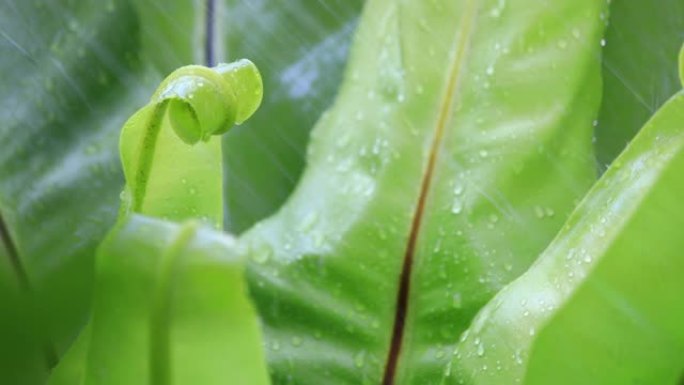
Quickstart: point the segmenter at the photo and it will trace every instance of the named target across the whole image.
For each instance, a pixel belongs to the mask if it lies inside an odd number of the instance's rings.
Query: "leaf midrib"
[[[425,206],[432,182],[434,170],[441,149],[446,126],[450,119],[460,80],[463,66],[474,27],[473,26],[480,0],[469,0],[466,6],[466,10],[461,18],[460,25],[456,32],[456,41],[451,51],[452,56],[447,74],[447,85],[441,98],[441,102],[437,111],[438,117],[434,130],[434,134],[429,153],[428,163],[424,172],[419,195],[404,256],[398,292],[394,323],[391,342],[382,383],[384,385],[394,385],[397,366],[401,352],[410,291],[412,271],[415,250],[419,235]]]

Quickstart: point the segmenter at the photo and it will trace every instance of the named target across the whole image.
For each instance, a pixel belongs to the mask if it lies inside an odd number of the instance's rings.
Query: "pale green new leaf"
[[[159,86],[148,104],[137,111],[123,126],[119,145],[126,183],[119,220],[126,223],[131,215],[142,214],[181,221],[195,218],[215,227],[221,227],[223,214],[221,172],[222,159],[219,135],[250,117],[261,103],[262,85],[258,70],[248,59],[210,68],[199,66],[185,66],[173,72]],[[185,258],[188,252],[183,249],[195,230],[196,225],[188,225],[166,249],[152,256],[138,255],[139,263],[157,266],[158,273],[144,276],[137,282],[126,273],[127,266],[122,267],[116,284],[102,286],[102,281],[107,281],[107,272],[96,275],[95,305],[91,322],[87,325],[51,377],[51,384],[140,382],[166,383],[170,381],[186,383],[192,378],[206,378],[207,384],[220,380],[221,355],[235,356],[241,349],[260,351],[261,345],[229,335],[215,343],[222,343],[223,350],[202,343],[202,333],[220,333],[227,326],[212,320],[213,312],[220,311],[226,300],[226,292],[209,288],[204,296],[209,298],[206,315],[198,307],[188,312],[200,318],[189,325],[189,332],[198,334],[193,354],[200,358],[176,365],[171,361],[168,344],[170,324],[188,317],[183,311],[175,315],[169,308],[177,306],[172,282],[177,258]],[[151,287],[153,299],[127,312],[119,309],[110,314],[110,304],[119,300],[117,296],[129,289],[135,291],[141,286]],[[119,359],[119,346],[113,338],[117,328],[131,329],[132,337],[124,349],[139,350],[132,362]],[[148,311],[148,329],[141,331],[128,324],[142,317],[135,312]],[[202,270],[209,281],[214,273],[224,280],[230,278],[209,265]],[[263,365],[261,357],[246,356],[247,364],[256,366]],[[235,319],[243,317],[249,322],[256,322],[255,314],[248,313],[230,316]],[[232,289],[234,297],[246,302],[246,294]],[[107,254],[105,250],[99,258],[98,265],[106,264]],[[248,369],[246,378],[238,380],[245,383],[255,380]],[[141,372],[141,366],[148,365],[150,372]],[[229,280],[242,280],[240,272]],[[150,352],[150,357],[140,357],[145,350]],[[184,350],[188,342],[181,341]],[[235,311],[245,310],[238,305]],[[100,327],[103,322],[111,327]],[[136,248],[134,243],[125,246]],[[145,230],[144,226],[133,227]],[[122,258],[117,256],[115,264]]]
[[[50,383],[55,385],[92,384],[188,384],[216,384],[257,385],[269,383],[256,314],[247,297],[247,289],[244,279],[244,264],[233,239],[226,235],[203,228],[192,222],[180,225],[141,216],[133,215],[117,227],[99,249],[93,315],[85,340],[89,342],[88,350],[76,349],[86,361],[81,373],[76,366],[59,367]]]
[[[183,67],[170,74],[160,85],[149,103],[134,114],[123,126],[120,139],[120,150],[126,184],[123,195],[121,213],[125,215],[135,212],[177,221],[193,218],[197,218],[207,222],[219,230],[223,224],[222,157],[220,135],[226,133],[237,123],[241,123],[248,119],[259,106],[263,94],[261,78],[258,69],[248,60],[244,59],[230,64],[223,63],[211,68],[196,65]]]

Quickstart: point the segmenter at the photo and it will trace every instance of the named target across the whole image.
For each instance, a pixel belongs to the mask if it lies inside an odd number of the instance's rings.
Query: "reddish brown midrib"
[[[387,362],[383,379],[383,385],[394,385],[394,377],[403,339],[404,324],[408,305],[408,295],[410,291],[410,283],[415,247],[420,227],[427,194],[430,186],[435,162],[437,157],[437,151],[431,151],[428,166],[421,185],[421,191],[415,213],[413,218],[411,230],[405,253],[400,279],[392,338]]]
[[[462,63],[472,29],[471,23],[475,13],[477,0],[470,0],[461,21],[461,28],[457,31],[456,50],[449,71],[448,83],[439,110],[439,115],[435,129],[435,134],[431,146],[427,166],[421,184],[417,205],[414,213],[410,232],[404,257],[400,278],[392,337],[382,383],[384,385],[394,385],[395,376],[402,346],[405,322],[408,309],[408,299],[410,291],[412,269],[414,260],[415,248],[420,231],[424,209],[431,185],[435,166],[438,158],[447,122],[451,114],[454,97],[458,86]]]

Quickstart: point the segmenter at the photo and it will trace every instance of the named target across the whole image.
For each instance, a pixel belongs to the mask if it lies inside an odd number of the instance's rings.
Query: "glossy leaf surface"
[[[558,236],[531,269],[496,296],[479,314],[453,357],[453,372],[462,383],[485,384],[517,383],[532,384],[676,384],[684,369],[681,358],[684,354],[684,301],[681,295],[684,290],[681,227],[684,222],[684,214],[680,202],[684,189],[684,180],[681,171],[684,166],[684,93],[680,92],[664,105],[616,160],[583,201]]]
[[[93,249],[114,219],[123,182],[116,150],[120,124],[145,100],[164,74],[184,64],[204,62],[208,35],[205,30],[205,2],[167,1],[161,8],[159,2],[150,0],[85,2],[63,0],[49,3],[8,1],[0,4],[0,44],[3,79],[0,83],[3,101],[2,105],[0,187],[0,211],[17,254],[3,258],[3,272],[10,276],[2,304],[15,318],[5,320],[16,344],[4,339],[1,365],[2,383],[32,382],[21,377],[43,378],[46,373],[36,369],[24,370],[22,352],[29,352],[38,367],[50,367],[56,358],[68,345],[84,321],[92,283]],[[290,43],[307,45],[323,38],[317,55],[339,67],[344,60],[338,55],[324,56],[325,48],[348,39],[354,26],[354,21],[336,23],[340,15],[336,10],[353,5],[346,2],[330,9],[330,3],[319,3],[319,13],[328,15],[322,25],[344,25],[339,38],[327,44],[317,25],[301,23],[302,31]],[[28,299],[17,286],[16,274],[9,260],[18,256],[26,265],[31,285],[35,287],[41,323],[25,333],[14,333],[19,324],[27,328],[33,323],[19,311]],[[244,35],[254,25],[230,23],[229,35],[214,36],[216,46],[222,46],[221,39]],[[322,96],[299,95],[306,108],[318,102],[318,112],[327,103]],[[295,17],[281,4],[273,4],[273,17]],[[327,75],[325,79],[330,81],[327,93],[329,99],[337,85],[336,77]],[[317,114],[309,109],[298,114],[312,121]],[[297,13],[299,20],[314,21],[315,17]],[[274,79],[281,67],[270,62]],[[230,10],[250,4],[230,4]],[[49,336],[39,336],[39,330],[45,330]],[[51,358],[44,363],[46,351]]]
[[[264,321],[269,349],[269,363],[275,383],[321,384],[440,383],[449,360],[446,354],[478,310],[503,286],[527,268],[549,241],[595,176],[591,147],[591,124],[598,108],[600,39],[604,24],[599,18],[606,4],[593,1],[563,1],[539,7],[537,2],[456,1],[400,2],[377,0],[367,2],[340,95],[313,131],[304,174],[293,195],[276,215],[252,228],[242,239],[250,250],[249,282]],[[397,359],[389,352],[402,341],[395,370],[387,363]],[[394,339],[395,318],[405,317],[405,324]]]

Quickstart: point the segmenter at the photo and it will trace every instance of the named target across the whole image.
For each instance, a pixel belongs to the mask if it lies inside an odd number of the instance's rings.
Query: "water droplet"
[[[272,250],[269,246],[264,244],[260,247],[252,251],[252,258],[255,262],[259,264],[263,264],[267,262],[271,256],[272,254]]]
[[[364,366],[365,358],[365,351],[361,351],[354,356],[354,363],[357,368],[360,368]]]
[[[486,69],[486,74],[490,76],[494,74],[494,70],[493,65],[489,65]]]
[[[299,230],[304,232],[308,232],[312,230],[318,219],[318,215],[317,213],[312,211],[308,213],[302,221],[299,227]]]
[[[606,40],[607,39],[601,39],[600,42],[601,47],[605,47],[607,43]]]
[[[486,150],[481,150],[480,149],[479,154],[482,158],[486,158],[488,155],[488,151]]]
[[[540,219],[544,217],[545,215],[544,209],[540,206],[535,206],[534,209],[535,215]]]
[[[301,338],[297,336],[293,336],[291,340],[292,345],[296,347],[297,347],[301,346],[303,341],[302,340]]]
[[[560,39],[562,40],[559,40],[557,45],[558,45],[559,48],[564,49],[567,47],[567,41],[564,39]]]
[[[518,348],[515,352],[514,357],[515,360],[518,365],[521,365],[523,362],[522,355],[522,351],[519,349]]]
[[[573,37],[576,37],[574,38],[579,39],[581,35],[579,29],[575,28],[573,28],[572,33]]]
[[[464,333],[461,336],[459,340],[462,344],[464,342],[468,339],[469,333],[469,329],[466,329]]]
[[[452,204],[451,211],[454,214],[458,214],[462,212],[463,208],[463,204],[460,199],[455,199]]]
[[[477,344],[477,354],[479,357],[483,357],[485,353],[485,349],[483,344]]]
[[[453,307],[458,309],[462,307],[462,296],[460,292],[457,292],[452,295],[452,305]]]

